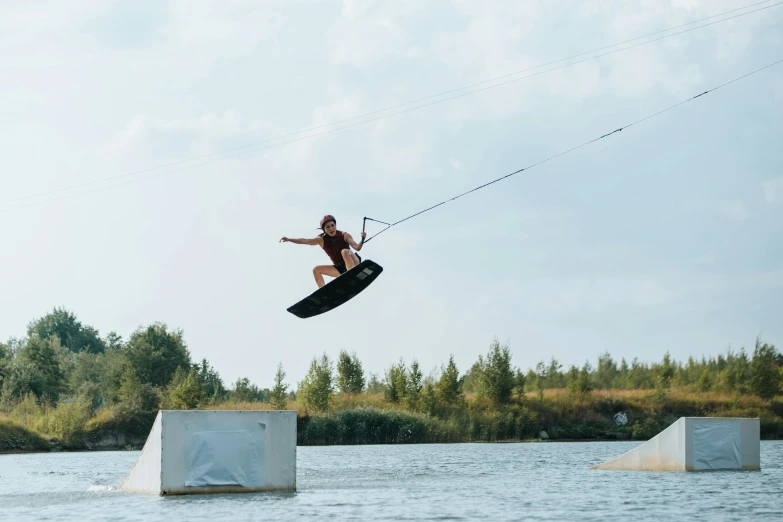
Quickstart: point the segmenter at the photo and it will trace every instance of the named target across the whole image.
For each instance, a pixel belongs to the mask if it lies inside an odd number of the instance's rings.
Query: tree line
[[[757,338],[752,354],[742,350],[705,358],[674,361],[667,352],[659,362],[615,361],[609,353],[600,354],[594,367],[588,360],[580,368],[572,365],[566,369],[554,357],[524,371],[513,365],[510,346],[493,339],[488,349],[462,374],[452,357],[436,372],[424,376],[417,359],[407,363],[400,358],[380,375],[366,372],[356,354],[342,350],[334,361],[325,353],[313,359],[304,377],[293,388],[285,382],[286,373],[279,363],[272,388],[262,388],[241,377],[228,387],[207,360],[192,361],[182,330],[170,330],[165,324],[157,323],[137,328],[126,340],[113,331],[102,337],[94,327],[82,324],[72,312],[58,307],[45,315],[30,322],[25,337],[0,344],[0,411],[29,408],[36,404],[67,404],[88,418],[101,408],[122,411],[152,411],[158,409],[190,409],[231,402],[264,402],[276,409],[285,409],[291,403],[307,412],[328,411],[339,397],[373,396],[398,408],[434,415],[465,407],[467,397],[482,404],[499,406],[522,400],[528,392],[542,397],[545,389],[566,389],[576,397],[598,389],[654,389],[662,398],[671,387],[700,392],[712,391],[754,395],[767,400],[783,392],[783,354]]]
[[[62,403],[77,403],[91,411],[101,408],[121,407],[147,411],[159,408],[186,409],[229,401],[241,402],[265,401],[282,410],[290,396],[287,387],[279,384],[272,389],[261,389],[246,378],[240,378],[229,388],[206,359],[193,362],[181,330],[172,331],[165,324],[156,323],[136,329],[126,340],[114,331],[102,338],[94,327],[82,324],[72,312],[62,308],[56,308],[51,312],[31,322],[24,338],[11,338],[5,343],[0,342],[0,410],[8,412],[26,398],[51,405]],[[279,367],[278,380],[282,381],[284,374]]]
[[[783,355],[774,346],[757,340],[752,354],[748,355],[743,348],[737,353],[730,350],[724,355],[698,359],[690,357],[684,362],[674,361],[667,352],[661,361],[649,364],[634,358],[630,364],[623,358],[618,364],[609,353],[600,354],[595,367],[587,360],[582,367],[571,366],[566,370],[555,357],[547,363],[542,361],[525,372],[512,365],[510,347],[493,339],[486,354],[479,355],[477,361],[461,376],[452,356],[437,376],[423,377],[419,364],[415,359],[407,365],[401,360],[390,366],[381,379],[372,373],[366,384],[361,364],[355,354],[340,352],[336,370],[327,354],[314,358],[304,379],[299,383],[297,400],[303,407],[317,411],[326,411],[336,395],[366,393],[381,394],[387,402],[399,404],[413,411],[436,412],[439,405],[455,406],[463,402],[467,394],[493,405],[509,404],[515,396],[519,401],[526,393],[533,392],[542,396],[545,389],[566,389],[576,397],[599,389],[640,390],[654,389],[662,398],[668,389],[675,388],[697,392],[718,392],[755,395],[762,399],[770,399],[783,392]]]

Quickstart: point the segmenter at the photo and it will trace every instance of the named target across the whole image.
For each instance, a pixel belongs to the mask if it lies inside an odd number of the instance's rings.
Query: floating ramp
[[[760,422],[758,418],[716,418],[682,417],[656,436],[624,454],[604,463],[593,466],[592,469],[611,470],[667,471],[734,470],[760,470]]]
[[[296,490],[296,411],[212,410],[160,410],[157,416],[144,447],[136,463],[120,486],[121,491],[169,495]]]

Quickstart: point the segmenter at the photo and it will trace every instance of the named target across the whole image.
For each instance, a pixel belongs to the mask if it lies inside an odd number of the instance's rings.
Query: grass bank
[[[664,394],[650,390],[603,390],[576,397],[565,390],[547,390],[542,393],[529,393],[503,406],[492,406],[470,395],[458,406],[441,407],[429,413],[405,410],[401,405],[385,401],[381,395],[335,396],[328,412],[307,412],[291,401],[286,408],[297,411],[298,445],[387,444],[521,441],[538,439],[543,431],[549,440],[648,440],[682,416],[709,417],[757,417],[761,420],[761,439],[783,439],[783,399],[764,401],[754,396],[669,390]],[[142,447],[156,415],[156,411],[136,411],[121,407],[88,412],[74,404],[37,408],[31,407],[0,417],[0,451],[40,451],[138,449]],[[270,404],[258,402],[223,402],[203,409],[250,410],[271,409]],[[613,418],[619,413],[628,421],[619,426]]]
[[[0,418],[0,452],[4,453],[21,452],[46,451],[50,451],[52,447],[49,441],[40,435],[5,418]]]

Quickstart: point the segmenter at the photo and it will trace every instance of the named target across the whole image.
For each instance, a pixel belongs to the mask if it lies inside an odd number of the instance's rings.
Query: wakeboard
[[[337,277],[297,303],[288,308],[287,311],[301,318],[309,318],[330,311],[350,300],[369,286],[383,271],[383,267],[368,259],[362,261],[356,266]]]

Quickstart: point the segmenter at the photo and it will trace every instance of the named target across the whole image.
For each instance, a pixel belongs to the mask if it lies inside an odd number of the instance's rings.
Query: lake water
[[[297,492],[166,497],[118,492],[117,488],[138,457],[139,451],[0,455],[0,520],[99,520],[189,521],[248,520],[604,520],[783,520],[783,441],[761,441],[761,471],[729,472],[627,472],[590,470],[590,466],[606,461],[636,446],[638,442],[611,442],[298,447]]]

